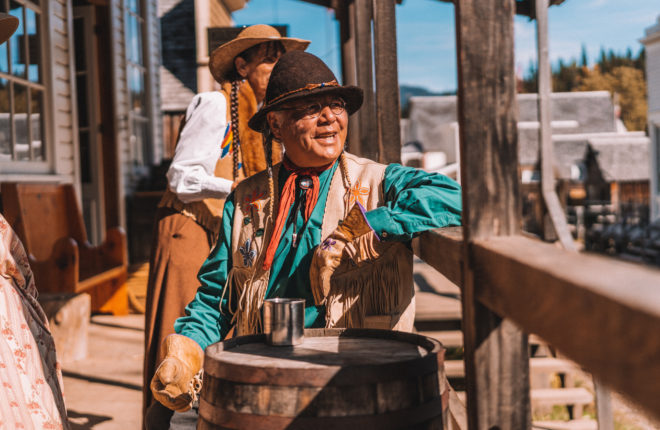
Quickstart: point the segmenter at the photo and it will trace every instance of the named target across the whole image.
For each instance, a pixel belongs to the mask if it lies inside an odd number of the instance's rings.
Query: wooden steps
[[[553,388],[531,389],[531,398],[532,408],[539,407],[551,407],[557,405],[564,405],[572,408],[571,413],[572,417],[582,418],[584,406],[594,402],[594,395],[586,389],[581,387],[575,388]]]
[[[419,331],[418,334],[419,334],[433,338],[439,341],[447,348],[452,348],[463,347],[463,334],[461,330],[437,330],[435,331]],[[541,345],[545,342],[537,336],[533,335],[529,335],[529,345]],[[426,314],[423,318],[428,318]],[[431,321],[430,319],[426,319],[425,321]]]
[[[560,373],[566,373],[577,370],[578,366],[574,363],[568,360],[555,358],[530,358],[530,372],[532,377],[537,374]],[[464,362],[461,360],[447,360],[444,362],[446,375],[450,378],[464,377]]]
[[[577,420],[563,421],[534,421],[532,427],[533,430],[598,430],[598,425],[597,421],[590,419],[575,419]]]

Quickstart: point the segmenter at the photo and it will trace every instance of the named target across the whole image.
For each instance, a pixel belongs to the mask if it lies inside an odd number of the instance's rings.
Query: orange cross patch
[[[261,200],[265,197],[265,193],[258,189],[254,189],[251,193],[248,193],[244,199],[244,203],[248,211],[252,207],[256,208],[257,210],[261,210],[263,206],[263,202]]]
[[[361,184],[358,180],[350,190],[349,199],[349,206],[353,207],[352,206],[356,200],[364,207],[366,207],[366,198],[369,194],[370,188],[361,186]]]

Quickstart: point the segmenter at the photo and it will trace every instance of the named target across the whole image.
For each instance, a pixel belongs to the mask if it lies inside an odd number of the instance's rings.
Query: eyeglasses
[[[303,119],[314,119],[319,117],[325,106],[328,106],[334,115],[341,115],[345,110],[346,104],[343,99],[336,99],[326,103],[316,102],[308,105],[291,107],[283,107],[277,110],[290,110],[294,111]]]

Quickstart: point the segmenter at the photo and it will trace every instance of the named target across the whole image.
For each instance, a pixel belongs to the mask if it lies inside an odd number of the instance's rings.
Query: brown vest
[[[238,125],[240,144],[238,152],[238,162],[243,167],[238,170],[238,176],[235,180],[241,180],[267,168],[263,147],[261,134],[254,131],[248,127],[248,121],[257,110],[257,105],[253,90],[246,80],[240,86],[238,93]],[[173,192],[167,189],[158,207],[169,207],[180,212],[185,215],[190,217],[217,237],[220,228],[222,212],[225,200],[208,198],[203,200],[184,204]],[[231,153],[217,161],[214,172],[215,176],[233,180],[233,155]],[[224,83],[221,90],[227,102],[227,122],[231,123],[231,108],[230,103],[231,83]],[[273,147],[273,163],[281,161],[281,147],[276,143]]]
[[[393,329],[411,331],[414,320],[414,294],[412,272],[412,251],[402,242],[379,242],[372,233],[361,237],[347,246],[346,251],[349,257],[335,272],[327,302],[326,327],[359,327]],[[273,223],[268,217],[270,203],[267,173],[262,172],[242,182],[235,192],[235,207],[231,241],[233,266],[228,275],[227,286],[224,290],[231,309],[237,309],[234,319],[239,335],[259,332],[261,328],[260,311],[269,281],[269,271],[263,271],[262,266],[266,248],[272,233]],[[351,186],[349,190],[341,168],[337,168],[331,181],[322,224],[322,241],[331,234],[357,199],[368,211],[384,205],[382,186],[386,166],[344,153]],[[274,185],[278,184],[279,165],[273,167]],[[274,209],[278,207],[279,195],[275,194]]]

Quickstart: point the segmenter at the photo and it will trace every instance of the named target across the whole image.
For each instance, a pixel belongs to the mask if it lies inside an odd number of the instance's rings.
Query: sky
[[[560,58],[567,60],[580,58],[583,45],[591,62],[595,61],[602,48],[624,54],[629,47],[636,56],[643,45],[638,41],[644,36],[644,31],[658,22],[660,15],[660,0],[567,0],[560,6],[552,6],[549,11],[549,51],[553,65]],[[455,91],[456,87],[456,63],[454,13],[453,5],[435,0],[403,0],[402,4],[396,6],[399,84],[423,87],[435,92]],[[236,25],[247,25],[260,23],[289,25],[289,36],[312,40],[308,51],[322,58],[341,80],[341,66],[338,34],[339,28],[333,12],[323,7],[296,0],[250,0],[244,9],[234,12],[233,17]],[[517,73],[522,76],[536,57],[535,23],[524,17],[515,17],[515,48]]]

